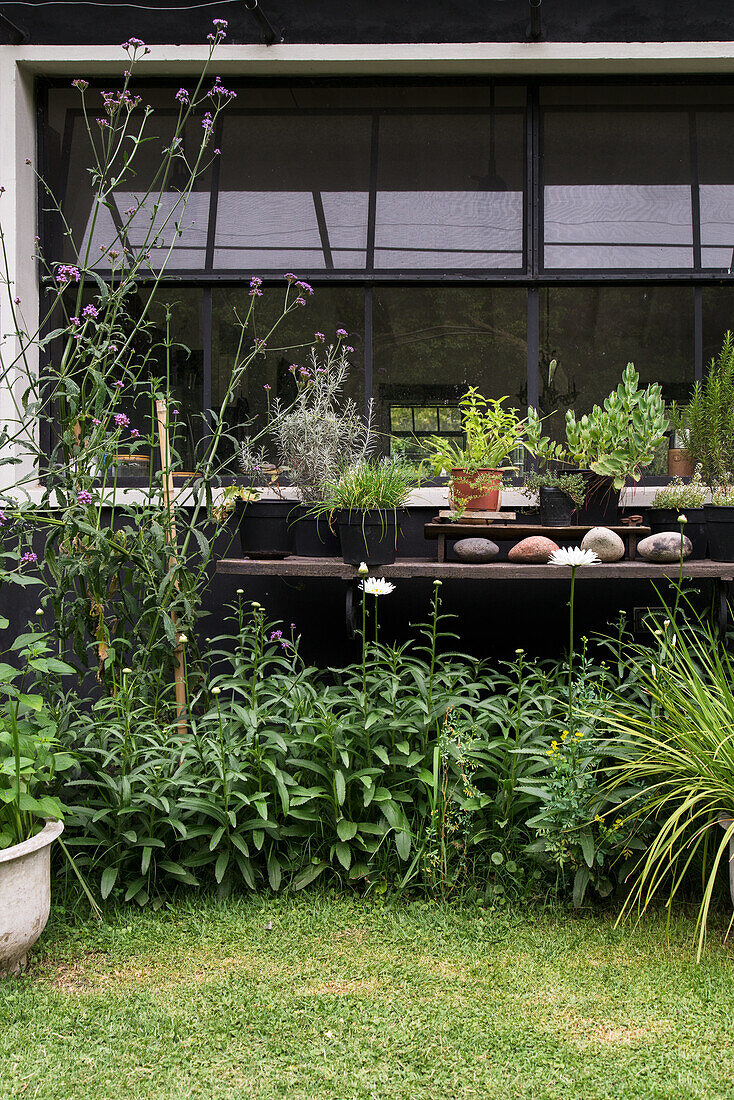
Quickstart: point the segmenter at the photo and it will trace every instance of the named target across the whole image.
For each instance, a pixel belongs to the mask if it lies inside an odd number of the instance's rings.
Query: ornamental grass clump
[[[635,907],[642,914],[660,894],[670,909],[694,868],[700,871],[703,893],[696,924],[697,958],[701,957],[705,942],[708,919],[721,866],[728,870],[729,842],[734,836],[734,667],[727,651],[708,625],[678,626],[672,613],[661,631],[659,651],[652,658],[648,649],[639,645],[630,646],[627,659],[645,694],[633,699],[618,695],[615,705],[598,716],[600,727],[615,740],[615,762],[610,772],[609,789],[620,796],[620,813],[655,827],[647,849],[637,862],[633,883],[620,919]],[[632,800],[624,797],[631,784],[643,792]]]
[[[393,512],[406,505],[411,491],[419,481],[415,467],[401,459],[386,459],[378,461],[363,459],[350,466],[337,476],[324,483],[320,512],[343,510],[350,512],[376,509]]]

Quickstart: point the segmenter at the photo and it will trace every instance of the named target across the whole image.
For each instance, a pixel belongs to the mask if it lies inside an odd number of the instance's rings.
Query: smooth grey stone
[[[484,538],[472,537],[457,541],[454,546],[454,552],[461,561],[468,563],[485,563],[491,561],[499,555],[499,547],[493,542]]]
[[[667,563],[679,561],[681,556],[681,535],[679,531],[670,531],[651,535],[640,541],[637,546],[638,555],[648,561],[658,563]],[[682,555],[684,560],[690,556],[693,548],[690,539],[683,534],[682,539]]]
[[[625,547],[622,538],[616,533],[605,527],[600,527],[591,528],[583,537],[581,544],[581,549],[594,551],[602,562],[609,563],[619,561],[624,557]]]

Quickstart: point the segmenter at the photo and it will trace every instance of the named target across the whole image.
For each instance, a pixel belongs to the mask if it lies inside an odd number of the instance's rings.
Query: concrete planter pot
[[[0,978],[21,972],[25,962],[26,952],[38,939],[47,924],[50,908],[50,847],[63,831],[63,822],[48,822],[42,831],[25,842],[0,851]]]

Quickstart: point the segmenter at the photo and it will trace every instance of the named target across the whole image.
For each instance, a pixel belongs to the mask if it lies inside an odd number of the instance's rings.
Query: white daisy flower
[[[576,567],[600,563],[600,559],[594,551],[582,549],[581,547],[574,547],[570,548],[563,548],[553,551],[549,559],[549,564],[560,566]]]
[[[360,588],[367,594],[378,596],[391,594],[395,588],[393,584],[383,578],[368,578],[360,583]]]

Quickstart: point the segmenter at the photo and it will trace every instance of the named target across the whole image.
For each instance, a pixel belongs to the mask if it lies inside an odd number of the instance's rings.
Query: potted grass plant
[[[544,463],[555,462],[573,467],[582,472],[587,482],[584,504],[577,515],[581,523],[615,523],[620,490],[630,481],[638,481],[644,468],[652,462],[669,428],[661,386],[655,382],[642,389],[633,363],[628,363],[622,375],[620,384],[604,401],[602,406],[595,405],[590,413],[577,418],[573,410],[568,410],[566,414],[564,443],[553,441],[542,434],[542,421],[536,410],[529,409],[526,433],[528,449]]]
[[[357,565],[364,561],[367,565],[391,564],[395,560],[399,530],[399,516],[406,504],[411,490],[418,482],[418,474],[414,466],[400,459],[388,459],[373,461],[365,458],[349,467],[323,486],[323,500],[314,508],[317,514],[328,514],[331,522],[338,526],[342,556],[345,563]]]
[[[519,446],[523,446],[523,434],[525,422],[518,417],[515,410],[503,407],[507,398],[489,399],[480,394],[476,387],[470,387],[459,403],[464,438],[462,443],[436,434],[422,444],[435,474],[449,473],[451,506],[458,515],[465,510],[480,510],[495,511],[499,508],[500,492],[504,473],[515,468],[509,465],[510,454]]]

